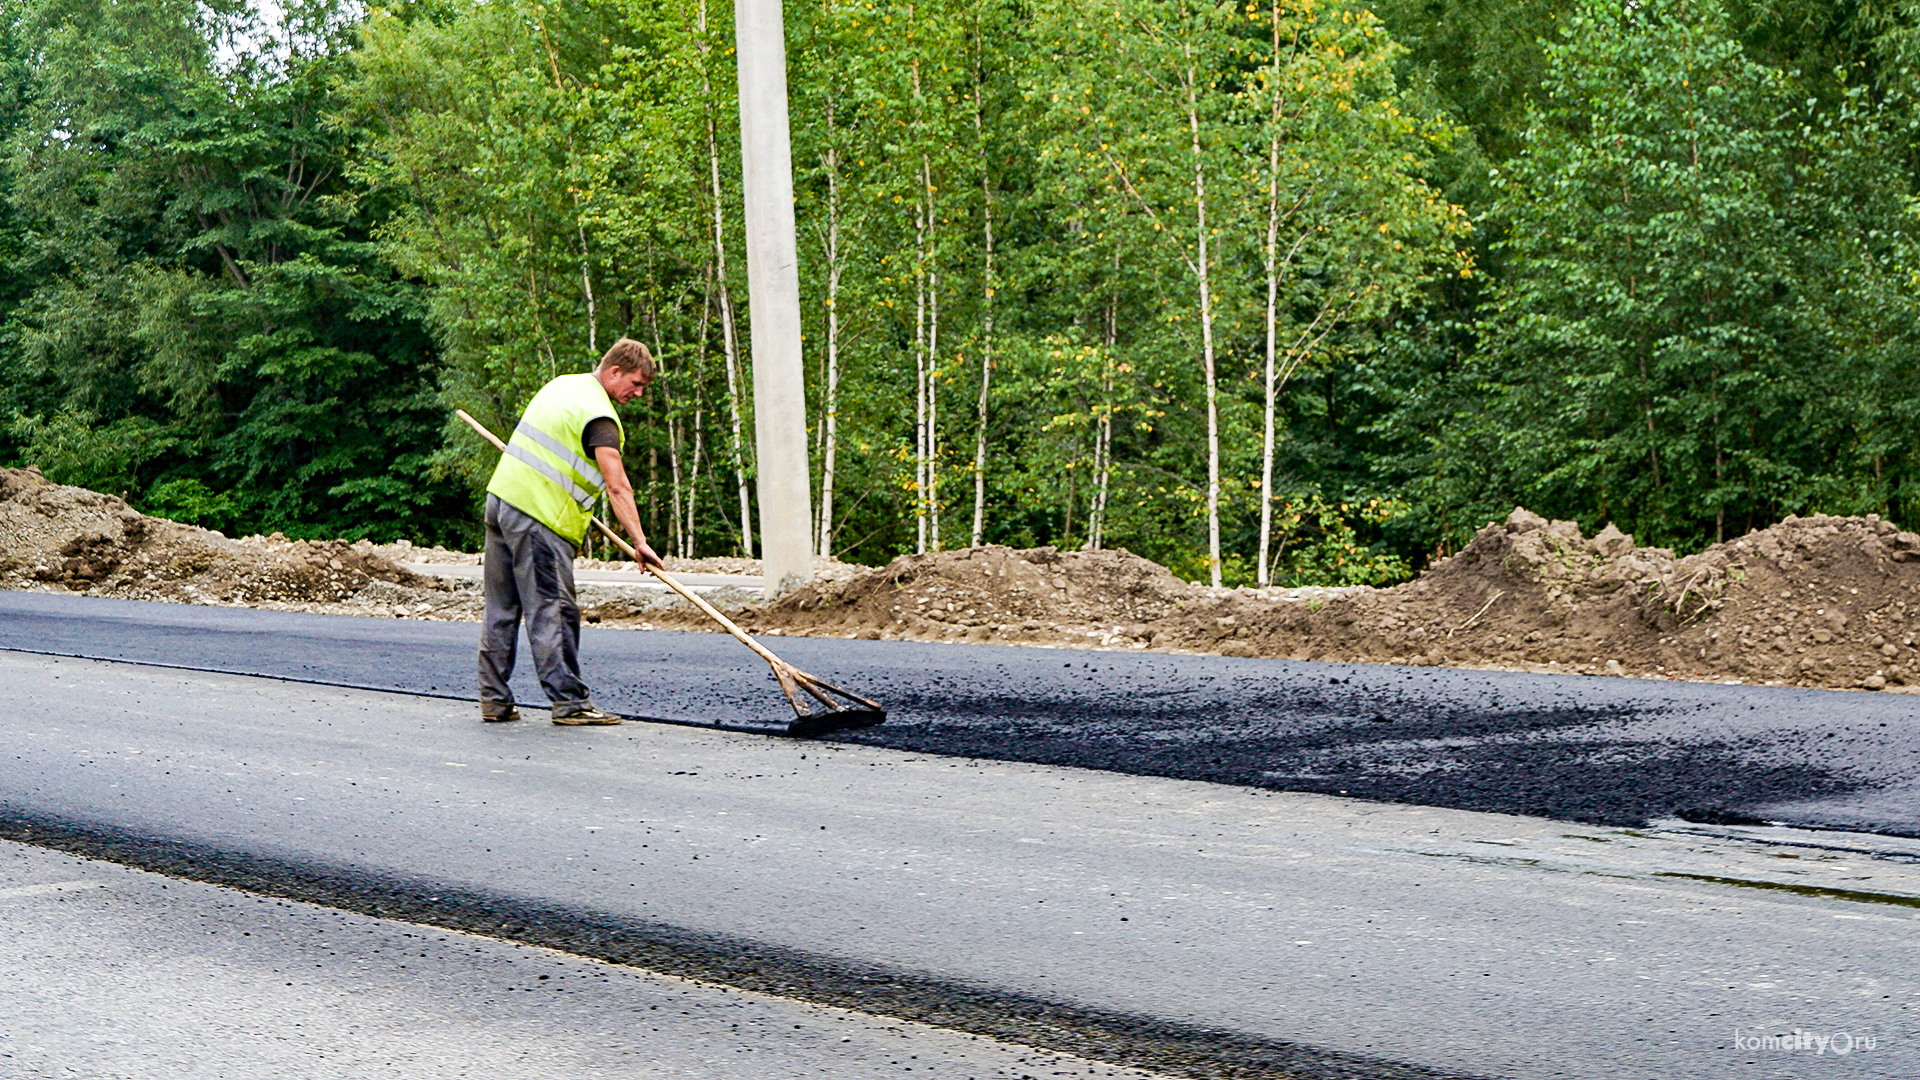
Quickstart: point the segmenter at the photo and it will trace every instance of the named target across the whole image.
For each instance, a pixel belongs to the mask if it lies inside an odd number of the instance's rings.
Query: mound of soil
[[[907,557],[847,581],[816,583],[744,617],[759,632],[1164,649],[1233,655],[1631,675],[1839,688],[1892,689],[1920,683],[1920,607],[1920,537],[1877,518],[1797,517],[1682,559],[1667,549],[1643,547],[1611,525],[1589,539],[1576,525],[1516,509],[1506,522],[1487,526],[1459,555],[1435,565],[1418,580],[1392,588],[1218,590],[1184,583],[1157,565],[1128,553],[985,548]]]
[[[1176,620],[1184,605],[1195,603],[1195,589],[1163,567],[1121,549],[1093,552],[1063,552],[1051,547],[1018,550],[998,545],[958,551],[901,556],[885,567],[838,580],[816,581],[747,616],[754,626],[782,633],[820,631],[867,638],[904,637],[921,639],[1117,645],[1145,644],[1153,634],[1151,627]]]
[[[1163,567],[1127,552],[988,547],[910,556],[871,569],[821,561],[819,580],[767,605],[724,591],[711,598],[755,633],[1205,652],[1231,655],[1739,681],[1830,688],[1920,690],[1920,536],[1876,518],[1797,517],[1682,559],[1662,548],[1643,547],[1611,525],[1589,538],[1576,526],[1518,510],[1416,580],[1393,588],[1215,589],[1183,582]],[[133,598],[426,618],[478,619],[478,583],[415,576],[396,562],[479,562],[476,555],[397,544],[291,541],[279,535],[234,540],[208,530],[143,516],[115,497],[47,482],[36,470],[0,470],[0,586]],[[582,586],[583,614],[598,624],[713,630],[703,616],[670,596]],[[759,573],[756,560],[669,561],[683,572]]]
[[[1223,604],[1223,617],[1236,617],[1234,650],[1250,654],[1732,680],[1789,685],[1881,689],[1916,682],[1914,641],[1920,615],[1908,602],[1920,598],[1920,537],[1875,518],[1797,517],[1682,559],[1662,548],[1641,548],[1611,525],[1589,539],[1571,522],[1552,522],[1518,509],[1505,522],[1482,530],[1465,550],[1404,586],[1331,600],[1323,607],[1249,609],[1244,602]]]
[[[292,606],[348,604],[371,587],[425,593],[443,589],[438,581],[414,575],[373,551],[371,545],[329,541],[291,541],[280,535],[233,540],[209,530],[142,515],[117,497],[47,481],[36,469],[0,469],[0,587],[56,590],[122,598],[233,605]]]

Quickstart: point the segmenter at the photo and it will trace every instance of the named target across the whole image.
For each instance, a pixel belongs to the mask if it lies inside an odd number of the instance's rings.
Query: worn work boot
[[[614,725],[622,723],[621,717],[590,706],[581,710],[563,715],[556,713],[553,717],[553,723],[559,725]]]
[[[520,715],[515,706],[509,704],[501,708],[497,707],[491,711],[487,706],[482,706],[482,719],[486,722],[508,722],[520,720]]]

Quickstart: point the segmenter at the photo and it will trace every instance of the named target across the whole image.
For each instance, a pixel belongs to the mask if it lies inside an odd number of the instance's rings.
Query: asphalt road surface
[[[1920,1072],[1920,843],[1805,831],[1771,843],[1353,800],[1218,784],[654,725],[591,729],[478,723],[469,704],[386,692],[0,652],[0,727],[10,760],[0,775],[0,826],[10,839],[342,910],[502,938],[802,1002],[840,1007],[1196,1076],[1681,1078],[1910,1077]],[[0,993],[9,1039],[43,1046],[53,1008],[35,1008],[38,966],[24,958]],[[409,998],[405,978],[367,967],[375,998]],[[283,953],[246,950],[231,962],[291,972]],[[73,982],[99,996],[117,977],[109,965]],[[287,1006],[282,996],[244,1014],[254,1030]],[[667,1063],[646,1059],[625,1074],[656,1075]],[[229,1048],[213,1037],[202,1052],[217,1061]],[[456,1067],[461,1048],[435,1043]]]
[[[645,972],[547,949],[266,897],[0,841],[0,970],[11,974],[0,988],[0,1075],[11,1077],[324,1077],[328,1080],[434,1080],[479,1077],[695,1076],[723,1080],[811,1077],[902,1080],[929,1075],[956,1080],[1071,1075],[1153,1080],[1148,1074],[916,1024]]]
[[[839,741],[941,754],[1086,767],[1127,773],[1615,825],[1641,825],[1674,818],[1719,825],[1785,824],[1920,837],[1920,697],[1588,677],[926,643],[767,638],[780,654],[810,673],[884,701],[891,715],[885,727],[838,736]],[[471,624],[307,615],[16,592],[0,594],[0,648],[129,660],[471,699],[477,630]],[[777,725],[792,717],[761,660],[724,635],[587,629],[583,664],[599,705],[624,713],[700,724]],[[523,656],[516,690],[523,702],[542,703]]]

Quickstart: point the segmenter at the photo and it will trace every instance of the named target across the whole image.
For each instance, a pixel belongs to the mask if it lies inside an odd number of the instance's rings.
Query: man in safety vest
[[[518,720],[509,680],[514,666],[519,625],[523,617],[536,671],[550,701],[555,725],[618,724],[621,717],[595,708],[579,672],[578,653],[580,618],[575,596],[573,558],[585,538],[594,501],[604,492],[616,518],[633,541],[642,565],[664,565],[645,539],[621,455],[625,435],[613,405],[637,398],[654,379],[654,362],[643,343],[623,337],[606,352],[593,372],[559,376],[545,385],[528,404],[488,485],[485,510],[484,615],[478,665],[481,712],[485,721]]]

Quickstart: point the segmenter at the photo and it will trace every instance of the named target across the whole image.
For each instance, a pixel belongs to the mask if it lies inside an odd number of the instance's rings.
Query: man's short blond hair
[[[599,362],[599,367],[612,369],[625,373],[640,372],[650,381],[655,375],[655,363],[648,349],[642,342],[623,336],[609,348]]]

